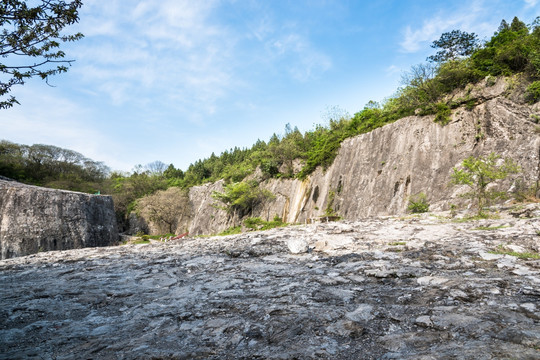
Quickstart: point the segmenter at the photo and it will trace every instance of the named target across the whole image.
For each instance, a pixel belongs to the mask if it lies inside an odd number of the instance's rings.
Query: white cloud
[[[104,2],[90,1],[90,10],[81,26],[81,31],[87,35],[77,48],[75,54],[79,60],[75,71],[90,88],[98,89],[113,105],[122,106],[153,102],[157,104],[172,98],[179,100],[166,106],[179,107],[178,112],[201,113],[206,114],[208,109],[216,108],[216,103],[235,86],[234,74],[237,60],[234,55],[237,34],[232,33],[227,27],[216,22],[211,18],[219,3],[212,1],[168,0],[159,2],[146,0],[133,4],[113,0]],[[98,29],[100,23],[104,29]]]
[[[18,143],[27,144],[49,144],[77,151],[85,156],[97,161],[103,161],[108,165],[118,169],[128,169],[130,165],[115,156],[119,151],[116,144],[96,125],[92,125],[93,113],[92,109],[85,107],[54,94],[50,91],[43,92],[43,84],[28,83],[23,87],[18,88],[16,95],[22,105],[2,111],[2,117],[0,118],[1,138]],[[39,104],[41,105],[32,107],[32,104]]]
[[[526,6],[526,8],[528,8],[536,6],[538,2],[538,0],[525,0]]]
[[[421,28],[415,28],[409,25],[404,30],[403,39],[400,44],[402,52],[413,53],[425,48],[429,44],[435,40],[444,32],[456,29],[460,29],[466,31],[471,31],[471,29],[478,29],[474,32],[483,32],[487,29],[492,29],[492,25],[478,19],[485,14],[485,10],[481,1],[473,1],[467,9],[461,9],[457,12],[445,14],[438,14],[423,22]]]
[[[424,22],[420,29],[414,30],[408,25],[405,29],[404,39],[400,44],[402,49],[406,52],[415,52],[423,48],[425,42],[432,41],[436,35],[440,33],[449,27],[447,23],[439,18],[435,18]]]
[[[311,79],[326,71],[332,67],[332,62],[330,57],[314,47],[306,37],[297,33],[289,32],[282,34],[276,35],[266,41],[266,49],[271,62],[270,66],[277,64],[278,67],[286,69],[295,80],[303,82]]]
[[[392,76],[396,74],[401,72],[402,71],[398,66],[394,65],[389,65],[385,70],[387,76]]]

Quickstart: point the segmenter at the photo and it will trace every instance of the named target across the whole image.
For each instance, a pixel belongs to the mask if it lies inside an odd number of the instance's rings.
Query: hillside
[[[469,156],[484,156],[493,152],[499,154],[504,158],[511,158],[521,166],[520,174],[502,184],[502,192],[515,191],[517,186],[528,187],[535,186],[540,179],[540,139],[535,115],[539,114],[539,106],[515,102],[512,98],[512,78],[500,78],[489,87],[485,80],[453,94],[453,98],[459,98],[465,93],[478,104],[471,109],[464,105],[452,111],[447,125],[443,126],[432,121],[436,115],[410,116],[376,129],[369,133],[350,138],[343,142],[333,163],[326,169],[320,168],[304,179],[267,179],[254,177],[260,183],[259,187],[270,192],[274,196],[260,202],[248,213],[231,213],[218,206],[220,202],[215,197],[215,192],[224,192],[225,181],[221,181],[191,188],[184,199],[181,209],[171,229],[164,229],[162,221],[144,211],[144,202],[140,202],[138,222],[132,213],[132,233],[142,230],[156,234],[170,232],[181,233],[188,231],[192,234],[214,234],[240,224],[241,218],[258,217],[268,221],[277,216],[287,223],[302,223],[331,213],[348,220],[355,220],[374,215],[398,215],[406,213],[410,197],[419,193],[426,193],[431,210],[450,210],[451,204],[463,209],[471,204],[460,196],[466,189],[462,186],[454,186],[450,184],[453,168],[459,166],[462,160]]]
[[[539,189],[538,151],[540,83],[540,17],[528,26],[516,17],[509,23],[503,20],[490,39],[481,43],[476,35],[457,30],[443,34],[431,45],[438,51],[422,64],[416,65],[403,75],[402,87],[381,103],[371,101],[360,111],[351,116],[337,109],[327,118],[328,122],[304,133],[288,124],[283,135],[274,134],[267,142],[258,140],[251,148],[234,148],[195,162],[184,171],[158,161],[143,166],[138,164],[131,173],[112,172],[102,163],[93,161],[76,152],[49,145],[20,145],[5,141],[0,141],[0,174],[34,185],[112,195],[120,230],[135,233],[163,234],[170,233],[214,234],[224,230],[237,232],[244,222],[274,221],[278,225],[285,223],[306,222],[324,215],[353,220],[372,215],[404,214],[412,198],[422,198],[432,210],[456,209],[475,205],[462,199],[465,187],[450,186],[451,176],[467,157],[486,157],[493,154],[516,162],[520,168],[519,174],[502,183],[500,191],[521,200],[538,201]]]

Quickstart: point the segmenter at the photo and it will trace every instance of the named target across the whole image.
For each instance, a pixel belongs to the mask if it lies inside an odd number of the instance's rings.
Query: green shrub
[[[526,90],[526,100],[531,103],[536,103],[539,99],[540,101],[540,81],[535,81],[529,85]]]
[[[325,210],[325,216],[331,217],[332,216],[337,216],[337,214],[333,207],[336,193],[335,192],[335,191],[330,190],[328,196],[328,201],[327,206]]]
[[[447,104],[443,103],[437,103],[436,106],[436,110],[437,110],[435,119],[434,120],[435,122],[440,124],[444,126],[445,125],[447,125],[450,121],[451,110],[449,106]]]
[[[477,157],[471,156],[463,160],[461,169],[453,168],[452,183],[458,185],[467,185],[471,190],[463,195],[476,201],[478,208],[477,216],[483,216],[485,206],[489,205],[490,201],[497,199],[501,199],[506,196],[506,192],[497,191],[492,188],[488,189],[488,185],[498,180],[505,179],[509,174],[513,174],[519,172],[520,168],[515,162],[508,158],[504,160],[504,164],[496,165],[501,156],[492,153],[486,157]]]
[[[472,110],[476,105],[476,101],[475,99],[471,99],[466,102],[465,106],[467,110]]]
[[[221,208],[232,214],[237,214],[240,218],[252,212],[253,208],[264,201],[272,199],[276,197],[268,190],[260,188],[256,181],[251,181],[249,182],[232,183],[225,186],[223,194],[214,190],[212,197],[217,200],[218,200],[224,204]]]
[[[227,229],[220,233],[218,235],[222,236],[240,234],[241,232],[241,226],[236,226]]]
[[[244,221],[244,225],[248,228],[255,230],[268,230],[273,228],[287,226],[288,224],[283,222],[281,218],[277,215],[276,215],[273,220],[274,221],[265,221],[263,220],[259,217],[249,218],[245,220]]]
[[[427,200],[427,197],[425,193],[422,192],[420,193],[410,197],[409,202],[408,208],[406,209],[412,213],[424,213],[429,211],[429,206],[430,206]]]

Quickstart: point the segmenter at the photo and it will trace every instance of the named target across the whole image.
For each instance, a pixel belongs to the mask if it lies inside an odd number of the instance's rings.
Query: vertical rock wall
[[[112,198],[108,196],[98,196],[75,192],[50,189],[26,185],[11,181],[0,180],[0,253],[2,259],[31,254],[41,251],[60,250],[86,247],[107,246],[118,242],[118,232]]]
[[[525,184],[531,185],[540,180],[540,139],[536,117],[540,115],[540,104],[530,106],[510,100],[511,89],[503,77],[490,87],[484,82],[454,93],[448,100],[460,101],[472,99],[478,103],[472,110],[462,106],[452,111],[450,124],[443,126],[433,122],[434,116],[412,116],[344,141],[334,162],[326,171],[319,169],[303,181],[295,179],[271,179],[260,184],[276,196],[275,200],[261,205],[251,214],[270,221],[277,215],[289,223],[300,223],[325,215],[325,209],[330,208],[343,218],[353,220],[376,215],[400,215],[406,212],[410,196],[422,192],[426,194],[432,210],[447,210],[451,204],[464,205],[470,203],[460,196],[467,188],[449,184],[453,168],[460,165],[467,156],[485,156],[492,152],[511,158],[521,166],[520,180]],[[216,206],[211,192],[222,190],[222,181],[192,188],[189,195],[193,216],[188,223],[182,224],[193,235],[217,233],[231,226],[236,222]],[[507,180],[503,186],[506,191],[516,184]]]
[[[399,215],[406,212],[410,196],[422,192],[426,194],[433,210],[447,210],[450,203],[464,203],[463,197],[458,196],[466,189],[450,184],[452,169],[460,164],[463,159],[469,156],[483,156],[494,152],[504,157],[510,157],[520,165],[522,170],[519,176],[524,183],[530,185],[539,180],[540,150],[540,138],[537,133],[537,126],[530,116],[533,112],[530,107],[518,105],[501,97],[487,101],[470,111],[462,108],[453,113],[451,122],[445,126],[434,123],[433,116],[409,117],[362,135],[344,141],[334,162],[324,173],[320,168],[304,182],[297,180],[287,182],[271,179],[265,186],[276,194],[275,208],[269,211],[280,211],[285,202],[281,197],[288,199],[287,208],[282,211],[287,222],[302,222],[313,217],[322,216],[334,193],[331,207],[342,217],[351,220],[374,215]],[[507,182],[505,186],[507,190],[513,186],[512,182]]]
[[[527,184],[533,184],[540,177],[540,140],[531,114],[539,112],[529,106],[517,104],[503,97],[494,97],[470,110],[463,108],[455,109],[449,125],[443,126],[433,122],[433,116],[414,116],[403,119],[370,132],[344,141],[334,162],[326,171],[319,169],[305,180],[287,179],[271,179],[261,184],[276,196],[275,201],[259,206],[252,214],[269,221],[277,214],[289,223],[304,222],[316,217],[323,216],[333,193],[333,201],[329,206],[345,219],[353,220],[376,215],[400,215],[406,213],[410,196],[422,192],[427,195],[431,210],[447,210],[450,204],[462,204],[469,203],[459,195],[465,191],[464,187],[450,185],[452,171],[465,157],[487,155],[492,152],[514,159],[522,168],[520,179]],[[194,205],[194,220],[188,226],[191,234],[209,234],[218,232],[232,225],[231,221],[223,211],[213,207],[212,191],[221,189],[221,182],[193,188],[189,196]],[[507,182],[505,186],[507,190],[513,186],[512,182]]]

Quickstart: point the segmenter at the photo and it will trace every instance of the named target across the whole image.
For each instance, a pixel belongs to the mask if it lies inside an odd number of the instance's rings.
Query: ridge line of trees
[[[145,166],[137,165],[131,173],[112,172],[101,163],[92,161],[77,153],[47,145],[19,145],[5,141],[0,142],[0,174],[26,183],[90,192],[101,189],[102,193],[113,194],[119,215],[124,216],[134,209],[137,199],[171,187],[189,188],[193,186],[224,179],[228,184],[240,182],[260,168],[259,181],[270,178],[305,178],[318,167],[328,168],[332,163],[344,139],[368,132],[404,117],[416,114],[436,114],[435,120],[444,125],[451,109],[457,105],[445,102],[445,96],[455,90],[488,77],[507,76],[521,74],[520,81],[531,84],[523,101],[538,101],[540,97],[540,16],[528,26],[516,17],[508,24],[504,19],[494,35],[481,45],[476,34],[456,30],[442,34],[431,46],[438,52],[426,59],[426,63],[413,66],[409,72],[403,75],[402,85],[395,94],[380,103],[369,101],[363,109],[352,116],[337,107],[330,110],[327,125],[316,125],[313,130],[302,133],[299,129],[288,124],[282,135],[273,134],[267,142],[259,140],[250,148],[233,148],[194,162],[184,171],[158,161]]]

